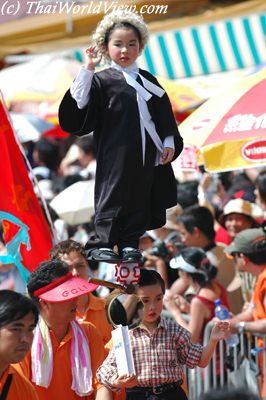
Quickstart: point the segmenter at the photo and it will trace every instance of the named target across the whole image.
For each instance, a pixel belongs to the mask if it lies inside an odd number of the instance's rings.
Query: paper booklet
[[[131,345],[130,340],[128,326],[117,325],[119,326],[112,331],[113,345],[114,347],[117,366],[119,376],[126,374],[130,375],[131,374],[135,374],[135,368]]]

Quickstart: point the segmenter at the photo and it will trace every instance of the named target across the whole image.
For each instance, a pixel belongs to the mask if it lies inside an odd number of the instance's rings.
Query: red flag
[[[25,282],[29,274],[37,267],[40,262],[49,258],[49,251],[52,246],[52,237],[48,226],[28,175],[24,160],[15,137],[4,106],[0,99],[0,139],[1,157],[0,180],[1,193],[0,198],[0,224],[2,224],[7,253],[6,255],[0,256],[0,260],[4,263],[14,263],[19,270]]]

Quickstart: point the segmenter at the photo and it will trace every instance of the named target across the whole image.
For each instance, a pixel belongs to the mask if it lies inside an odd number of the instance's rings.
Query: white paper
[[[117,328],[112,331],[113,345],[115,352],[116,361],[117,365],[118,373],[119,376],[126,374],[128,375],[135,374],[135,368],[130,340],[128,326],[119,325]]]

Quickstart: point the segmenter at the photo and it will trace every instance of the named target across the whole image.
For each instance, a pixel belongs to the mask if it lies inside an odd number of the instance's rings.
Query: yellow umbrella
[[[196,145],[201,151],[206,169],[210,172],[215,172],[266,165],[266,105],[265,101],[266,85],[266,68],[262,68],[258,73],[245,77],[203,104],[179,125],[180,132],[184,139],[185,143]]]
[[[157,76],[157,80],[167,93],[171,102],[172,106],[174,112],[183,112],[198,106],[202,101],[202,100],[190,87],[183,84],[176,83],[175,81],[164,78]]]
[[[52,102],[47,102],[46,107],[42,114],[43,118],[54,124],[59,124],[58,116],[58,112],[61,101],[62,101],[62,94],[59,98]]]
[[[78,62],[63,57],[52,55],[43,55],[31,61],[13,66],[0,71],[0,86],[5,98],[8,103],[21,102],[30,102],[55,101],[58,97],[63,95],[70,85],[77,73],[80,67]]]

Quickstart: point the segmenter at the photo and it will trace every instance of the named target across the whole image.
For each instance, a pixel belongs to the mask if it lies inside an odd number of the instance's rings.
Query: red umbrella
[[[61,129],[58,125],[54,127],[53,128],[46,131],[42,133],[42,137],[50,138],[61,139],[67,139],[65,138],[69,137],[69,133],[66,132]]]

